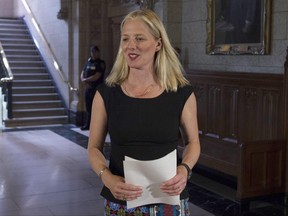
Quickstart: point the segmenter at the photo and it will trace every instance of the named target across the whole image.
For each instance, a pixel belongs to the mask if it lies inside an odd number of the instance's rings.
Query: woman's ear
[[[156,47],[156,51],[159,51],[161,49],[162,45],[162,40],[160,37],[157,41]]]

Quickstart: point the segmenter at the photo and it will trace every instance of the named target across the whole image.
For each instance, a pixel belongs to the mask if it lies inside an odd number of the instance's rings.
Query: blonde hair
[[[156,40],[161,38],[162,44],[161,49],[155,54],[155,58],[154,67],[155,74],[161,86],[167,91],[177,91],[178,86],[184,86],[189,84],[189,81],[185,77],[183,68],[179,60],[177,53],[170,43],[169,39],[163,24],[159,17],[153,11],[146,9],[141,9],[132,12],[127,15],[122,22],[120,27],[121,33],[124,25],[127,20],[139,19],[144,22],[148,26],[150,33],[154,36]],[[124,56],[123,51],[120,45],[116,59],[110,74],[106,79],[107,86],[113,86],[116,84],[121,84],[128,77],[129,73],[129,67],[126,62]]]

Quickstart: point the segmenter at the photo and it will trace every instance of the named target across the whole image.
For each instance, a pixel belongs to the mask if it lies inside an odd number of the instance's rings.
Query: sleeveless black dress
[[[104,84],[100,84],[98,90],[104,101],[105,107],[107,113],[108,129],[111,141],[110,161],[109,168],[114,175],[124,176],[123,165],[124,155],[140,160],[153,160],[162,157],[176,149],[178,144],[179,127],[181,114],[186,101],[193,92],[193,88],[189,85],[179,88],[177,92],[164,92],[160,95],[154,98],[134,98],[127,96],[118,84],[114,87],[109,87]],[[115,199],[109,189],[104,186],[100,194],[108,200],[117,203],[125,205],[125,201]],[[180,199],[188,198],[188,193],[187,188],[180,194]]]

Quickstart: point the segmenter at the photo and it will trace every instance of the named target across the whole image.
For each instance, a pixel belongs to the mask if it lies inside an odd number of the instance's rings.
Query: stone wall
[[[0,0],[0,18],[10,17],[14,17],[13,6],[14,8],[14,0]]]
[[[259,73],[259,72],[272,73],[283,73],[284,71],[283,67],[288,41],[288,4],[286,0],[272,0],[272,7],[271,40],[271,50],[270,54],[257,56],[247,55],[229,55],[225,56],[221,55],[207,55],[205,50],[207,37],[206,28],[207,12],[206,1],[200,0],[183,0],[181,1],[171,0],[161,1],[162,7],[165,12],[164,17],[164,21],[172,42],[181,48],[182,52],[181,58],[185,68],[190,69],[229,71],[235,71]]]

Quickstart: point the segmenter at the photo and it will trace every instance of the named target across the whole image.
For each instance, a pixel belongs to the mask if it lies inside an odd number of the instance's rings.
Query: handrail
[[[2,89],[5,95],[4,99],[7,103],[6,108],[5,108],[7,111],[7,115],[8,119],[12,119],[13,118],[12,107],[13,109],[12,96],[12,86],[13,80],[14,78],[10,67],[7,59],[2,45],[0,41],[0,55],[1,61],[3,61],[4,67],[7,76],[0,79],[0,84],[4,83],[4,86],[3,84]],[[3,116],[1,116],[2,121],[3,120]],[[1,104],[2,106],[4,105],[2,104]],[[2,62],[0,63],[2,64]]]
[[[10,67],[5,54],[3,47],[0,41],[0,51],[1,57],[3,61],[5,68],[5,69],[7,72],[7,76],[0,79],[0,83],[8,82],[12,82],[14,78]]]
[[[32,22],[37,31],[42,39],[46,46],[49,51],[49,53],[52,57],[53,62],[54,66],[62,80],[62,81],[68,85],[70,91],[78,93],[78,89],[72,86],[70,82],[65,78],[61,66],[59,66],[57,59],[55,55],[41,29],[35,18],[35,17],[31,10],[29,5],[27,4],[26,0],[22,0],[22,2],[26,10],[31,17]],[[35,38],[32,39],[38,44]]]

